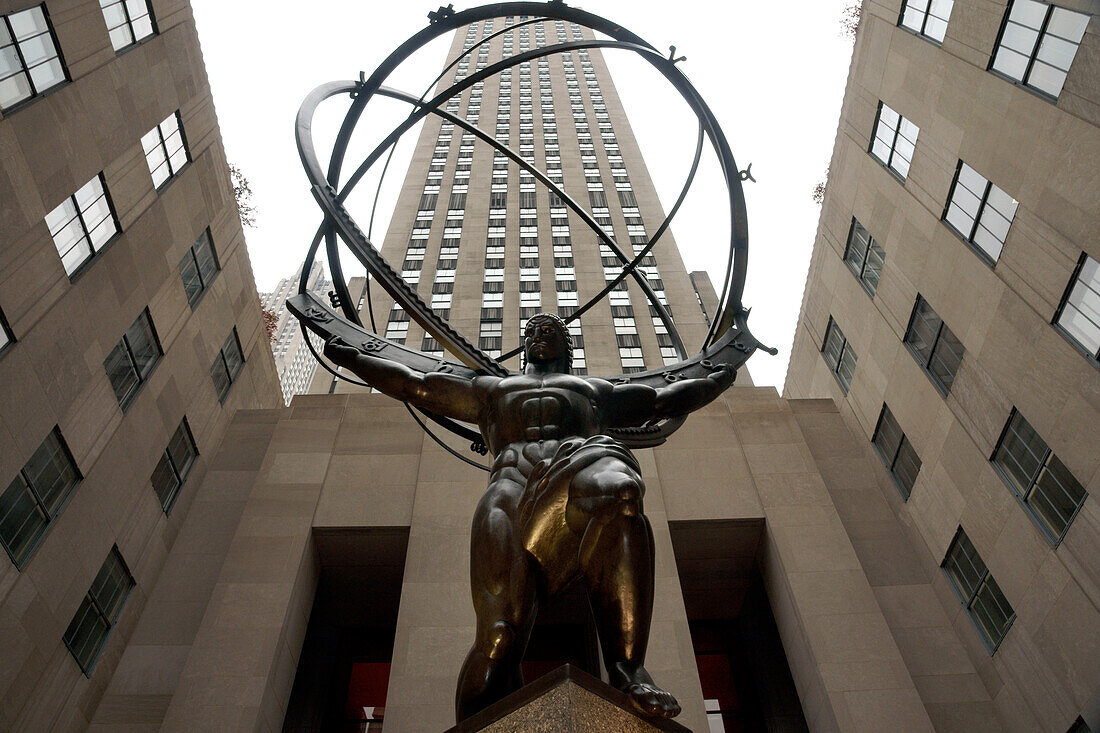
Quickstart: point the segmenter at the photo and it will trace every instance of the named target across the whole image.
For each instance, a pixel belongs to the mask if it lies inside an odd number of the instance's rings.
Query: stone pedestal
[[[447,733],[650,733],[658,731],[677,732],[690,730],[673,721],[662,719],[652,720],[641,717],[635,710],[628,696],[575,667],[567,664],[536,680],[451,729]]]

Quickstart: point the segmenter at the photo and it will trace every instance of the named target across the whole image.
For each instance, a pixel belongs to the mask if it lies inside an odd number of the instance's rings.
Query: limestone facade
[[[68,80],[0,113],[0,309],[11,334],[0,352],[0,482],[6,515],[24,464],[56,427],[81,478],[53,514],[35,548],[17,563],[0,552],[0,726],[4,730],[82,729],[88,725],[155,585],[234,411],[278,405],[278,388],[189,3],[175,0],[153,2],[156,33],[116,52],[99,3],[89,0],[50,0],[44,6]],[[62,639],[113,546],[135,583],[93,667],[85,676]],[[70,277],[45,217],[99,174],[110,199],[118,232]],[[161,354],[137,392],[121,407],[103,362],[146,308]],[[177,110],[190,160],[156,188],[142,146],[142,137]],[[184,418],[198,454],[169,512],[163,510],[150,478]],[[190,305],[178,265],[206,232],[220,268]],[[219,401],[210,370],[235,327],[245,362],[227,394]],[[0,15],[9,16],[37,7],[28,2],[4,0]],[[5,520],[5,540],[13,526]]]
[[[989,70],[1009,8],[1006,2],[955,1],[942,43],[901,27],[902,2],[864,2],[806,289],[784,392],[787,399],[833,398],[851,433],[870,445],[885,403],[921,461],[910,496],[892,489],[870,506],[845,501],[864,519],[848,529],[878,546],[863,565],[933,724],[947,729],[965,707],[1004,730],[1067,730],[1079,716],[1095,730],[1100,716],[1100,364],[1056,326],[1061,305],[1083,257],[1100,258],[1100,197],[1095,175],[1100,165],[1100,35],[1096,2],[1060,2],[1087,24],[1061,91],[1053,98]],[[1088,494],[1060,538],[1048,538],[992,460],[1014,409],[1027,421]],[[984,256],[945,222],[954,179],[961,160],[1008,194],[1017,207],[998,257]],[[989,651],[940,567],[961,527],[1012,607],[1014,619],[998,648]],[[918,295],[928,302],[960,341],[964,352],[949,390],[938,389],[904,342]],[[902,180],[869,153],[880,101],[920,127],[908,174]],[[886,251],[880,279],[872,295],[847,266],[844,254],[856,219]],[[830,318],[841,328],[857,360],[846,390],[821,354]],[[899,523],[904,530],[896,537],[880,531],[878,522]],[[912,549],[904,563],[895,557],[902,546]],[[852,475],[853,489],[868,480]]]

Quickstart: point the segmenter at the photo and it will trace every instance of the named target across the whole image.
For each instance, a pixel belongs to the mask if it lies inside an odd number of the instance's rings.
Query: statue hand
[[[732,385],[736,376],[736,367],[727,363],[717,365],[715,369],[707,377],[716,382],[720,389],[724,390]]]
[[[323,352],[326,357],[338,365],[342,366],[349,367],[355,363],[356,357],[360,354],[359,350],[350,345],[339,336],[332,336],[326,343]]]

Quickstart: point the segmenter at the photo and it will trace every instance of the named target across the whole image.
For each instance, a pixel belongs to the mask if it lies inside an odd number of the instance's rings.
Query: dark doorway
[[[800,733],[808,729],[757,564],[765,527],[762,520],[719,520],[669,523],[711,733],[736,733],[759,731]]]
[[[367,528],[351,530],[315,530],[314,536],[321,565],[321,574],[283,727],[285,733],[312,733],[322,731],[360,732],[381,730],[382,726],[409,532],[408,528]]]

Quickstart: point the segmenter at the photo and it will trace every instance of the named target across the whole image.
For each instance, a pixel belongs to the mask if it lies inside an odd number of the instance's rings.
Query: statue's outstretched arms
[[[736,374],[735,367],[728,364],[720,364],[706,377],[680,380],[658,389],[655,405],[656,417],[660,418],[684,415],[699,409],[712,401],[733,384]]]
[[[734,382],[735,370],[728,365],[720,365],[704,378],[683,379],[672,383],[665,387],[655,388],[641,384],[608,385],[610,392],[605,400],[606,408],[605,420],[610,427],[638,426],[654,419],[685,415],[711,402]]]
[[[398,400],[405,401],[431,412],[465,422],[476,422],[481,408],[481,400],[472,380],[443,373],[430,373],[424,376],[402,364],[390,360],[368,355],[334,337],[325,344],[324,354],[333,362],[347,369],[383,393]]]

